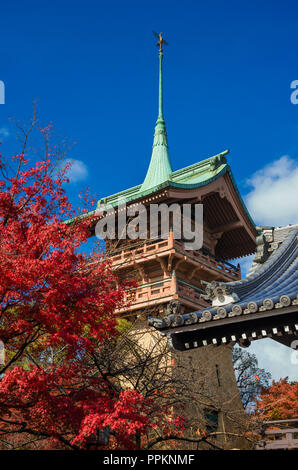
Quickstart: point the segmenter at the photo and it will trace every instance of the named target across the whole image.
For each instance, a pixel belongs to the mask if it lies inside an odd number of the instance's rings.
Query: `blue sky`
[[[157,51],[151,29],[163,31],[168,42],[164,62],[164,109],[173,169],[178,169],[230,148],[228,159],[239,187],[255,220],[259,223],[278,225],[297,222],[298,182],[298,106],[290,102],[290,83],[298,78],[298,5],[295,0],[242,2],[216,0],[212,2],[192,1],[89,1],[82,2],[61,0],[48,2],[2,2],[0,16],[0,78],[5,84],[6,105],[0,105],[0,137],[3,153],[16,152],[16,146],[12,127],[7,118],[25,119],[30,116],[32,99],[38,100],[40,120],[44,125],[53,120],[57,134],[76,142],[68,157],[76,161],[68,192],[75,204],[77,194],[88,186],[99,198],[143,182],[150,157],[154,126],[157,115]],[[297,366],[291,366],[292,373],[297,375]],[[280,374],[284,375],[284,369],[280,366]]]

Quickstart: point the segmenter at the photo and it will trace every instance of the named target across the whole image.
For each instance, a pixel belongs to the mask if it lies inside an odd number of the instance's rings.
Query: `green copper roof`
[[[141,184],[137,186],[130,188],[107,197],[102,198],[98,201],[97,206],[108,205],[112,207],[116,207],[123,202],[127,204],[160,191],[162,189],[169,187],[188,189],[198,188],[206,185],[217,179],[227,173],[231,180],[237,195],[252,225],[255,226],[251,217],[241,196],[229,165],[227,164],[226,155],[229,151],[226,151],[204,160],[176,171],[170,173],[169,179],[153,187],[143,190]],[[95,210],[81,216],[84,217],[95,214]],[[73,219],[66,222],[70,223]]]
[[[136,186],[99,200],[97,204],[108,204],[115,207],[124,199],[127,203],[147,195],[152,194],[165,187],[171,186],[172,187],[191,188],[203,186],[209,183],[227,171],[229,167],[226,162],[225,156],[228,152],[228,150],[217,155],[174,172],[170,172],[166,180],[156,184],[152,187],[145,188],[141,185]]]
[[[153,146],[151,159],[145,179],[140,189],[141,192],[150,189],[168,180],[172,170],[168,150],[166,127],[163,115],[163,98],[162,75],[162,67],[163,53],[160,49],[159,56],[159,108],[158,117],[155,128]]]
[[[163,75],[162,70],[163,52],[160,47],[159,56],[159,86],[158,109],[158,117],[156,122],[153,145],[152,155],[144,183],[99,200],[98,205],[106,204],[115,207],[124,202],[128,204],[133,201],[137,200],[154,193],[166,187],[174,187],[188,189],[197,188],[208,184],[226,173],[229,174],[236,192],[252,224],[255,225],[250,216],[242,199],[225,156],[229,151],[227,150],[221,153],[189,166],[173,172],[170,161],[168,149],[166,127],[163,114]]]
[[[252,225],[255,226],[255,225],[251,217],[241,196],[237,186],[230,167],[227,163],[226,156],[229,150],[226,151],[204,160],[176,171],[170,173],[167,180],[147,189],[143,189],[142,185],[136,186],[99,200],[97,205],[107,204],[113,207],[117,207],[119,203],[125,201],[127,204],[133,201],[155,193],[160,190],[167,187],[173,187],[187,189],[198,188],[206,185],[210,183],[226,173],[229,174],[235,190],[244,209]]]

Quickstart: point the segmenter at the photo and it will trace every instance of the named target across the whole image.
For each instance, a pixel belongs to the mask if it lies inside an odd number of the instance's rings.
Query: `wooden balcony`
[[[193,303],[198,306],[205,306],[205,303],[201,297],[202,290],[184,281],[178,279],[177,284],[178,289],[177,290],[179,298],[182,298]],[[195,307],[198,308],[200,307]]]
[[[173,239],[171,236],[167,239],[154,241],[154,240],[145,241],[141,244],[132,245],[122,249],[110,256],[114,267],[117,269],[126,268],[130,266],[148,261],[157,257],[164,257],[171,254],[180,259],[184,259],[195,267],[196,266],[209,271],[226,281],[231,281],[240,279],[240,268],[222,260],[217,259],[216,257],[209,253],[205,253],[201,250],[184,250],[184,242]]]
[[[128,291],[125,296],[125,301],[130,303],[129,306],[119,312],[131,312],[135,310],[144,309],[154,306],[158,304],[162,304],[170,301],[176,293],[176,282],[171,278],[167,278],[160,281],[140,285],[136,288]]]
[[[131,290],[126,293],[125,301],[130,303],[129,307],[124,308],[122,312],[131,312],[135,310],[144,309],[167,303],[174,298],[179,299],[181,303],[193,309],[198,309],[206,306],[207,304],[200,296],[201,290],[196,287],[181,280],[177,280],[175,276],[166,278],[159,281],[141,285],[136,288]]]
[[[178,240],[174,240],[174,247],[178,254],[179,253],[200,264],[221,274],[225,277],[229,278],[229,280],[235,280],[240,279],[240,268],[231,264],[231,263],[218,259],[210,253],[205,253],[201,250],[184,250],[184,243]]]
[[[109,257],[112,261],[114,266],[117,268],[121,268],[122,264],[126,266],[130,264],[134,264],[136,262],[140,262],[154,258],[157,253],[164,255],[171,252],[169,251],[174,248],[169,238],[165,240],[153,241],[146,241],[142,244],[136,244],[136,248],[132,245],[119,251],[119,253],[113,254]]]

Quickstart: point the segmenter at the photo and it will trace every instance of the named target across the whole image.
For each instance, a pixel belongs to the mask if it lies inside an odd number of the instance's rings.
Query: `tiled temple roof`
[[[154,186],[148,187],[141,185],[136,186],[107,197],[101,198],[98,202],[97,206],[108,205],[116,208],[124,199],[127,205],[134,201],[139,200],[146,196],[148,196],[168,187],[186,189],[190,189],[199,188],[205,186],[219,178],[225,174],[228,174],[241,204],[252,226],[256,226],[253,221],[239,192],[238,188],[230,167],[227,163],[226,155],[230,152],[226,150],[216,155],[184,168],[174,171],[170,173],[168,179]]]
[[[149,325],[170,334],[175,331],[182,332],[188,325],[193,325],[194,329],[204,322],[204,329],[208,328],[208,323],[217,320],[217,324],[223,323],[234,323],[234,317],[277,310],[296,305],[296,316],[298,311],[298,225],[277,229],[271,228],[271,237],[263,237],[263,248],[256,253],[254,270],[247,277],[242,280],[226,283],[213,282],[207,285],[205,299],[212,301],[212,307],[203,309],[186,314],[169,315],[164,318],[148,318]],[[263,251],[263,257],[259,254]]]

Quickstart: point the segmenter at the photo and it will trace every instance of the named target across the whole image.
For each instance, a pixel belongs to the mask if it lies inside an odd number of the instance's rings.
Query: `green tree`
[[[267,371],[258,367],[258,361],[256,356],[239,347],[233,347],[233,361],[236,380],[240,393],[244,408],[248,411],[252,407],[256,397],[260,395],[262,389],[269,387],[271,380],[271,374]]]

